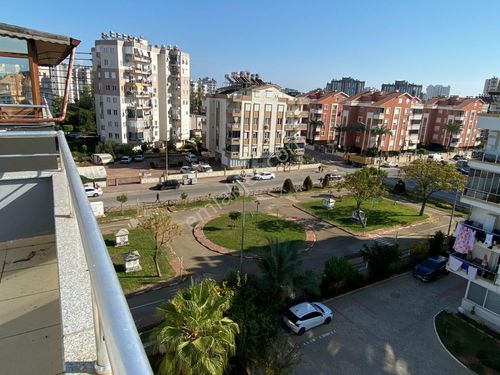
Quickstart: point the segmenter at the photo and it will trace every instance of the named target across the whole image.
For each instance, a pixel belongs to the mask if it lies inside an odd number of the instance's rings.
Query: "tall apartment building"
[[[483,90],[483,95],[487,96],[491,92],[496,92],[500,91],[500,79],[497,77],[493,77],[489,79],[484,80],[486,81],[485,82]]]
[[[282,92],[278,86],[273,84],[260,83],[238,84],[219,89],[216,93],[206,97],[205,102],[207,113],[207,125],[206,130],[207,148],[215,153],[215,157],[226,167],[251,167],[266,166],[271,158],[288,144],[294,143],[297,155],[302,155],[305,150],[305,134],[309,117],[308,106],[309,100],[305,98],[295,98]]]
[[[340,80],[332,79],[326,86],[326,90],[331,91],[338,91],[346,93],[349,96],[353,96],[364,91],[365,81],[361,81],[350,77],[344,77]]]
[[[387,92],[405,92],[415,97],[420,98],[422,97],[422,85],[414,84],[404,80],[397,80],[393,83],[382,84],[381,90]]]
[[[217,81],[213,78],[207,77],[203,77],[205,78],[200,78],[196,81],[192,80],[191,83],[191,90],[194,92],[199,92],[203,95],[210,94],[216,93],[215,92],[217,88]]]
[[[384,152],[391,151],[414,150],[417,145],[421,122],[423,105],[420,99],[403,92],[365,92],[348,98],[342,105],[342,128],[340,133],[339,142],[344,150],[362,151],[379,146],[379,150]],[[372,130],[380,127],[390,129],[391,135],[373,135]],[[356,125],[363,125],[364,131],[356,131]]]
[[[446,86],[445,86],[439,84],[437,85],[428,85],[426,89],[425,99],[431,99],[435,97],[449,97],[451,88],[450,85]]]
[[[310,114],[306,137],[307,143],[322,144],[333,144],[334,147],[338,145],[340,133],[338,130],[340,126],[341,122],[342,106],[343,102],[347,100],[348,95],[342,92],[336,92],[320,90],[315,90],[308,93],[301,95],[311,100],[309,110]]]
[[[462,149],[477,146],[480,142],[480,132],[477,128],[477,115],[484,111],[484,107],[485,103],[479,98],[466,98],[453,96],[449,98],[437,98],[431,99],[425,102],[422,120],[422,127],[419,139],[421,143],[429,145],[433,144],[448,147],[450,134],[445,129],[446,124],[452,122],[458,122],[462,123],[462,131],[458,134],[452,136],[450,147]]]
[[[157,143],[169,140],[181,141],[189,138],[190,62],[189,54],[179,50],[177,46],[161,46],[148,44],[148,40],[117,33],[102,34],[102,39],[96,41],[92,50],[94,74],[94,88],[96,108],[97,131],[102,140],[113,140],[119,143]]]
[[[39,77],[40,91],[42,96],[52,108],[53,99],[56,97],[62,98],[64,94],[64,91],[68,68],[68,64],[60,64],[60,65],[48,67],[40,67],[39,72]],[[70,74],[70,81],[69,102],[74,103],[80,99],[82,92],[92,92],[92,66],[78,65],[74,66]]]
[[[499,273],[500,253],[500,114],[487,114],[479,114],[477,126],[482,130],[488,130],[488,137],[484,149],[484,153],[477,158],[469,161],[470,172],[461,201],[471,206],[470,216],[465,222],[458,224],[454,234],[456,238],[454,246],[454,253],[450,255],[447,267],[450,271],[468,280],[464,296],[461,303],[461,310],[473,318],[478,319],[500,331],[500,277]]]

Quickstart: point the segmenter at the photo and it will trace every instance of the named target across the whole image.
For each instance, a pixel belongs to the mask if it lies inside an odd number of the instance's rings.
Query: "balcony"
[[[238,122],[232,122],[234,123],[229,123],[227,124],[227,128],[231,130],[241,130],[241,124]]]
[[[125,93],[127,97],[140,98],[147,99],[152,97],[152,93],[147,91],[133,90],[129,90],[125,92]]]
[[[237,93],[232,96],[232,100],[233,102],[250,101],[252,100],[252,96],[251,95],[247,95],[237,94]]]
[[[151,69],[147,69],[135,66],[133,66],[128,68],[128,72],[137,75],[151,75],[152,73]]]
[[[127,374],[152,374],[151,369],[117,277],[69,148],[62,132],[40,131],[0,131],[0,159],[8,164],[0,178],[0,185],[8,200],[4,199],[0,213],[0,252],[4,252],[1,263],[3,271],[0,289],[0,355],[2,361],[2,373],[11,374],[102,373]]]
[[[226,144],[233,145],[239,145],[240,143],[240,138],[236,138],[226,137]]]
[[[471,254],[471,257],[467,257],[465,254],[459,253],[452,253],[450,256],[446,267],[448,271],[452,272],[460,276],[470,280],[472,276],[469,275],[469,268],[476,268],[477,270],[476,276],[472,279],[478,284],[489,289],[498,288],[498,282],[499,280],[497,271],[498,267],[498,262],[495,262],[495,264],[483,266],[482,263],[482,259],[474,258],[474,253]],[[461,267],[455,270],[456,264],[461,263]]]
[[[228,116],[239,117],[241,116],[241,108],[235,107],[229,107],[228,106],[227,111]]]
[[[306,141],[306,137],[304,136],[285,136],[284,139],[284,143],[305,143]]]
[[[378,120],[383,120],[384,118],[384,114],[383,112],[381,113],[375,114],[373,115],[373,119]]]
[[[225,153],[226,157],[231,158],[239,158],[239,151],[225,151]]]
[[[412,120],[417,120],[421,121],[422,119],[422,113],[414,113],[410,115],[409,119]]]
[[[286,131],[296,131],[307,130],[307,124],[299,123],[292,124],[286,123],[285,122],[284,129]]]
[[[309,111],[309,113],[313,114],[317,114],[321,115],[323,113],[322,110],[323,109],[314,108],[310,108]]]
[[[148,64],[151,63],[151,57],[139,54],[135,54],[127,53],[125,56],[126,62],[137,62],[144,63]]]

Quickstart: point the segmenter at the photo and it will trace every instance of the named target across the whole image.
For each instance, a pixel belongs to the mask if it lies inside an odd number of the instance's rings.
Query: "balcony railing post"
[[[97,306],[93,290],[92,291],[92,298],[93,314],[94,326],[96,345],[96,352],[97,358],[94,366],[96,374],[103,375],[112,374],[112,370],[105,342],[104,335],[99,317]]]

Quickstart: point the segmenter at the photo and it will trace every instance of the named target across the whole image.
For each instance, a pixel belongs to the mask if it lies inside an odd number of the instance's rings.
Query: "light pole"
[[[165,154],[166,168],[166,178],[164,179],[168,180],[168,148],[167,144],[168,146],[168,141],[166,141],[165,144],[165,152],[166,156]]]
[[[240,257],[239,272],[242,273],[243,259],[244,240],[245,220],[245,197],[246,199],[245,189],[242,183],[238,180],[236,180],[237,184],[242,188],[243,192],[243,200],[242,215],[241,236]]]

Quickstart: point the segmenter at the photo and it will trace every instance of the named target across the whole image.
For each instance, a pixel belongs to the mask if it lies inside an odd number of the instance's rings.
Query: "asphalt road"
[[[458,276],[451,275],[428,284],[421,283],[409,273],[404,275],[332,300],[326,303],[334,311],[334,318],[331,324],[317,327],[307,332],[302,336],[293,336],[291,341],[302,344],[302,353],[301,364],[294,370],[293,375],[311,374],[324,375],[331,374],[362,375],[366,374],[381,375],[393,374],[402,375],[420,374],[433,375],[449,374],[466,375],[473,373],[459,364],[443,349],[436,336],[433,325],[433,316],[444,309],[455,311],[460,302],[466,287],[466,281]]]

